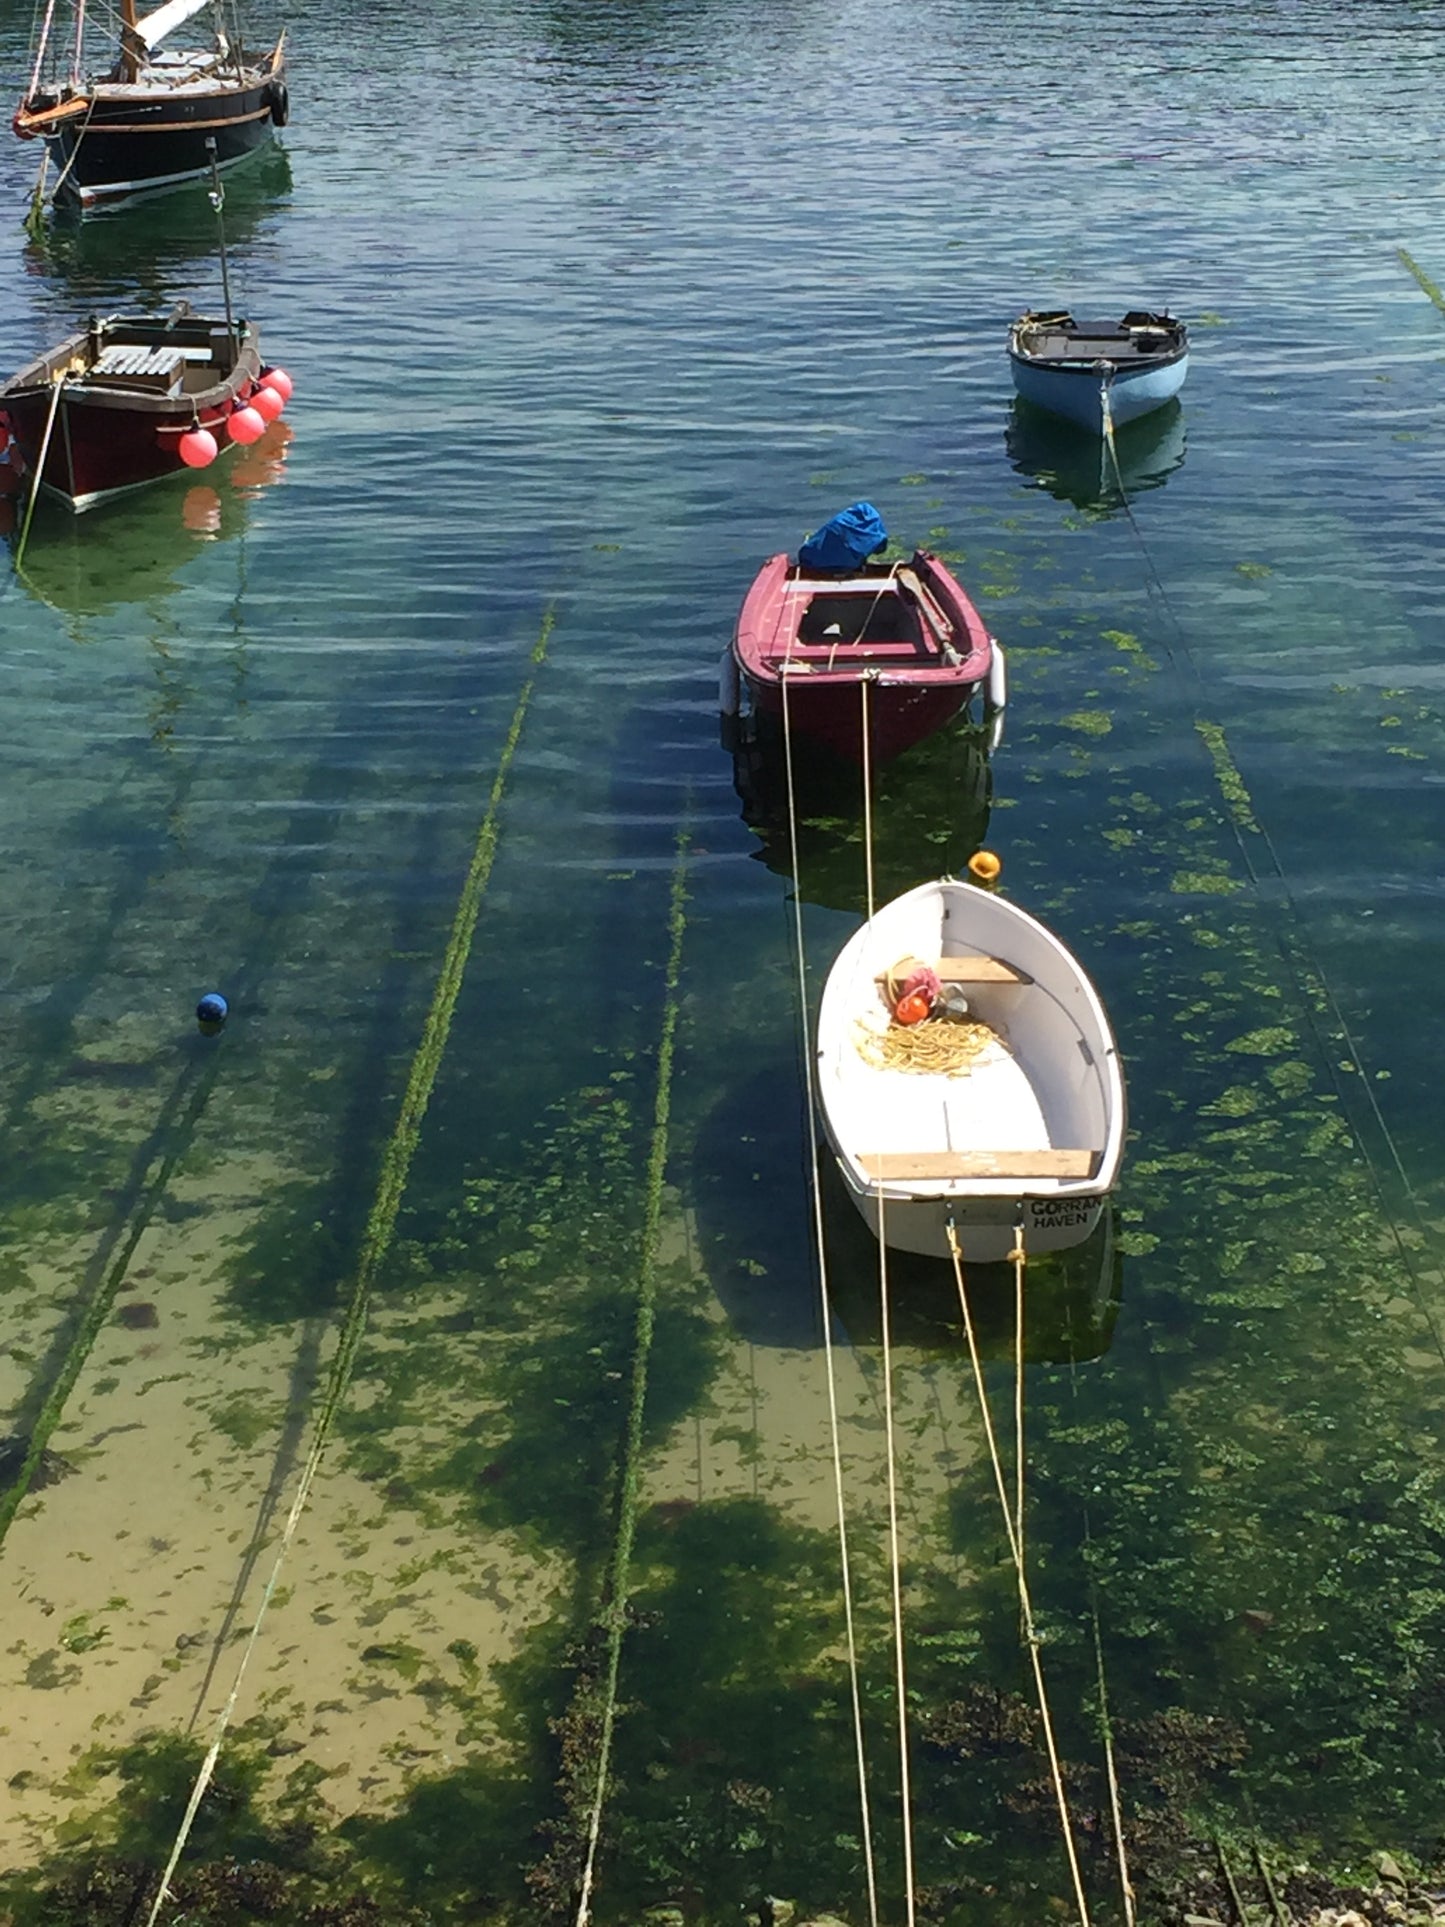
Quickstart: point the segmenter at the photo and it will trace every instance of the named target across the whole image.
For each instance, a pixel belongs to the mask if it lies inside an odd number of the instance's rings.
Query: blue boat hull
[[[1090,364],[1048,365],[1022,357],[1010,350],[1010,360],[1016,392],[1027,401],[1099,435],[1103,429],[1101,394],[1104,376]],[[1179,393],[1188,370],[1188,353],[1164,364],[1117,368],[1108,384],[1113,422],[1116,428],[1161,408]]]

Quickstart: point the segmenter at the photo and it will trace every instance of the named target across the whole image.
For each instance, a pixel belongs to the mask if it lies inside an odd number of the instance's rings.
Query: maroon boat
[[[207,430],[222,451],[229,445],[228,418],[252,397],[263,375],[256,328],[192,314],[182,302],[169,318],[93,318],[85,328],[41,356],[0,387],[0,432],[8,425],[25,473],[33,478],[45,460],[39,483],[77,512],[113,496],[187,469],[180,442],[194,430]]]
[[[781,719],[786,683],[788,724],[798,735],[854,761],[862,761],[866,685],[870,759],[877,764],[897,756],[944,726],[978,696],[997,741],[1006,691],[1003,654],[957,580],[935,555],[919,549],[908,562],[858,562],[847,572],[812,570],[785,553],[774,556],[762,567],[742,606],[725,672],[723,709],[747,692],[755,718]]]

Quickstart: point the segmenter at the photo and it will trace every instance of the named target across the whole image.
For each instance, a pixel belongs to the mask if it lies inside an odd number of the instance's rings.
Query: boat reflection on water
[[[1103,1356],[1111,1343],[1122,1293],[1122,1255],[1117,1244],[1113,1203],[1107,1202],[1099,1222],[1085,1243],[1028,1259],[1025,1282],[1024,1357],[1030,1363],[1080,1362]],[[846,1192],[830,1149],[819,1145],[830,1303],[855,1348],[882,1344],[879,1247]],[[891,1344],[932,1352],[968,1352],[955,1271],[949,1260],[890,1250],[887,1259]],[[970,1312],[981,1356],[987,1359],[1012,1358],[1015,1353],[1016,1280],[1012,1265],[966,1263],[964,1269]]]
[[[949,872],[959,874],[986,838],[993,792],[986,731],[980,727],[957,727],[940,732],[875,773],[872,817],[875,902],[884,902],[925,879]],[[805,902],[866,915],[867,901],[861,773],[857,765],[804,746],[794,738],[793,784],[797,815],[798,893]],[[777,732],[763,729],[734,749],[734,786],[742,803],[742,818],[759,840],[750,855],[780,876],[793,877],[786,757]]]
[[[115,211],[87,214],[59,207],[22,250],[27,274],[62,284],[78,310],[163,308],[179,295],[196,296],[194,265],[200,261],[212,272],[217,253],[217,217],[204,184],[190,184]],[[269,217],[281,210],[292,188],[292,174],[285,150],[272,144],[225,177],[222,221],[227,248],[243,251]]]
[[[1117,474],[1104,439],[1020,399],[1014,399],[1005,433],[1006,448],[1012,467],[1038,487],[1080,509],[1107,511],[1119,509],[1125,499],[1162,486],[1186,459],[1185,413],[1177,399],[1116,431]]]
[[[225,454],[211,469],[158,483],[79,516],[43,496],[38,501],[18,581],[36,600],[71,618],[100,616],[121,606],[164,598],[181,588],[181,572],[202,545],[244,536],[257,494],[282,479],[293,428],[281,418],[254,445]],[[14,548],[24,513],[24,496],[0,495],[0,532]]]

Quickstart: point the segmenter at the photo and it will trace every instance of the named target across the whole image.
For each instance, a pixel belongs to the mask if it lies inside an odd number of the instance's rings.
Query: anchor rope
[[[1094,1570],[1090,1509],[1086,1499],[1082,1506],[1084,1564],[1089,1592],[1102,1744],[1104,1753],[1110,1812],[1126,1927],[1136,1927],[1136,1897],[1129,1872],[1105,1666],[1098,1585]],[[1071,1401],[1077,1415],[1079,1400],[1077,1362],[1070,1332],[1069,1371]]]
[[[906,1677],[893,1392],[885,1206],[882,1179],[875,1179],[884,1409],[889,1565],[895,1671],[905,1906],[908,1927],[914,1927],[916,1915],[914,1855],[906,1689]],[[870,924],[875,913],[875,887],[871,752],[872,720],[870,698],[872,675],[866,671],[860,683],[863,825],[867,915]]]
[[[794,882],[793,915],[799,1020],[804,1047],[803,1066],[814,1243],[818,1264],[821,1321],[828,1399],[829,1429],[845,1623],[846,1644],[870,1927],[879,1927],[878,1904],[852,1580],[843,1473],[835,1353],[833,1345],[814,1077],[816,1061],[810,1043],[795,782],[788,681],[782,683],[783,738],[791,864]]]
[[[619,1520],[603,1618],[607,1631],[605,1694],[595,1790],[589,1817],[586,1856],[576,1916],[576,1927],[585,1927],[589,1920],[616,1720],[622,1647],[627,1619],[629,1574],[633,1549],[643,1443],[643,1422],[655,1311],[656,1262],[668,1144],[675,1048],[680,1009],[679,987],[686,920],[686,883],[691,831],[691,804],[677,832],[669,916],[670,946],[664,981],[664,1010],[658,1052],[652,1135],[646,1182],[644,1221],[639,1266],[633,1365],[619,1491]]]
[[[383,1155],[378,1186],[363,1236],[353,1287],[309,1452],[231,1688],[199,1770],[145,1925],[153,1927],[170,1892],[170,1885],[213,1773],[269,1608],[319,1468],[333,1423],[347,1393],[364,1332],[370,1295],[391,1242],[422,1125],[449,1038],[453,1018],[498,843],[500,807],[539,669],[545,656],[555,621],[555,605],[547,606],[495,774],[486,811],[477,836],[432,999],[398,1115]]]
[[[26,514],[16,551],[14,566],[16,574],[20,573],[36,506],[41,490],[43,477],[63,389],[69,373],[69,367],[52,372],[53,391],[38,458],[28,497]]]
[[[1172,604],[1130,503],[1118,459],[1111,409],[1106,391],[1102,393],[1104,434],[1123,507],[1145,564],[1147,577],[1175,633],[1189,675],[1185,677],[1173,648],[1164,643],[1172,664],[1192,686],[1195,702],[1194,726],[1208,753],[1225,805],[1225,813],[1245,870],[1258,897],[1264,886],[1245,837],[1248,828],[1264,845],[1288,915],[1287,927],[1274,932],[1281,959],[1299,991],[1302,1012],[1343,1110],[1351,1110],[1350,1099],[1312,1007],[1307,979],[1311,977],[1347,1050],[1370,1116],[1401,1187],[1422,1242],[1428,1243],[1431,1235],[1422,1206],[1366,1070],[1363,1057],[1331,981],[1310,942],[1303,914],[1273,839],[1254,807],[1221,726],[1206,721],[1199,710],[1204,684],[1185,629]],[[1398,1218],[1388,1198],[1378,1162],[1360,1131],[1355,1132],[1375,1199],[1411,1285],[1416,1304],[1440,1356],[1445,1363],[1445,1339]],[[1424,286],[1423,273],[1401,249],[1401,257]]]
[[[1040,1639],[1036,1628],[1021,1543],[1014,1526],[1014,1509],[1010,1504],[964,1276],[963,1253],[951,1212],[945,1224],[982,1422],[1015,1575],[1025,1643],[1030,1659],[1056,1803],[1081,1927],[1090,1927],[1090,1920],[1066,1796],[1040,1654]],[[1017,1267],[1024,1259],[1024,1227],[1016,1225],[1013,1261]],[[1021,1459],[1017,1468],[1019,1512],[1023,1507],[1024,1463]]]

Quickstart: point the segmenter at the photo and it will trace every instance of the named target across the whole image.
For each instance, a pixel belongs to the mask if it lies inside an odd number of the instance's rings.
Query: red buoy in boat
[[[249,405],[269,423],[278,419],[285,407],[285,399],[278,389],[263,384],[257,388],[251,398]]]
[[[261,377],[261,384],[274,389],[285,401],[291,398],[293,391],[293,382],[285,370],[274,366],[263,371]]]
[[[243,445],[253,444],[264,434],[267,424],[265,417],[249,404],[232,411],[227,420],[227,431],[231,440]]]
[[[177,446],[180,459],[188,468],[201,468],[207,466],[217,458],[218,445],[214,436],[204,428],[197,427],[188,431],[180,437]]]
[[[910,1026],[924,1021],[930,1014],[933,1002],[923,991],[914,991],[902,997],[895,1007],[894,1015],[897,1022],[903,1025]]]

